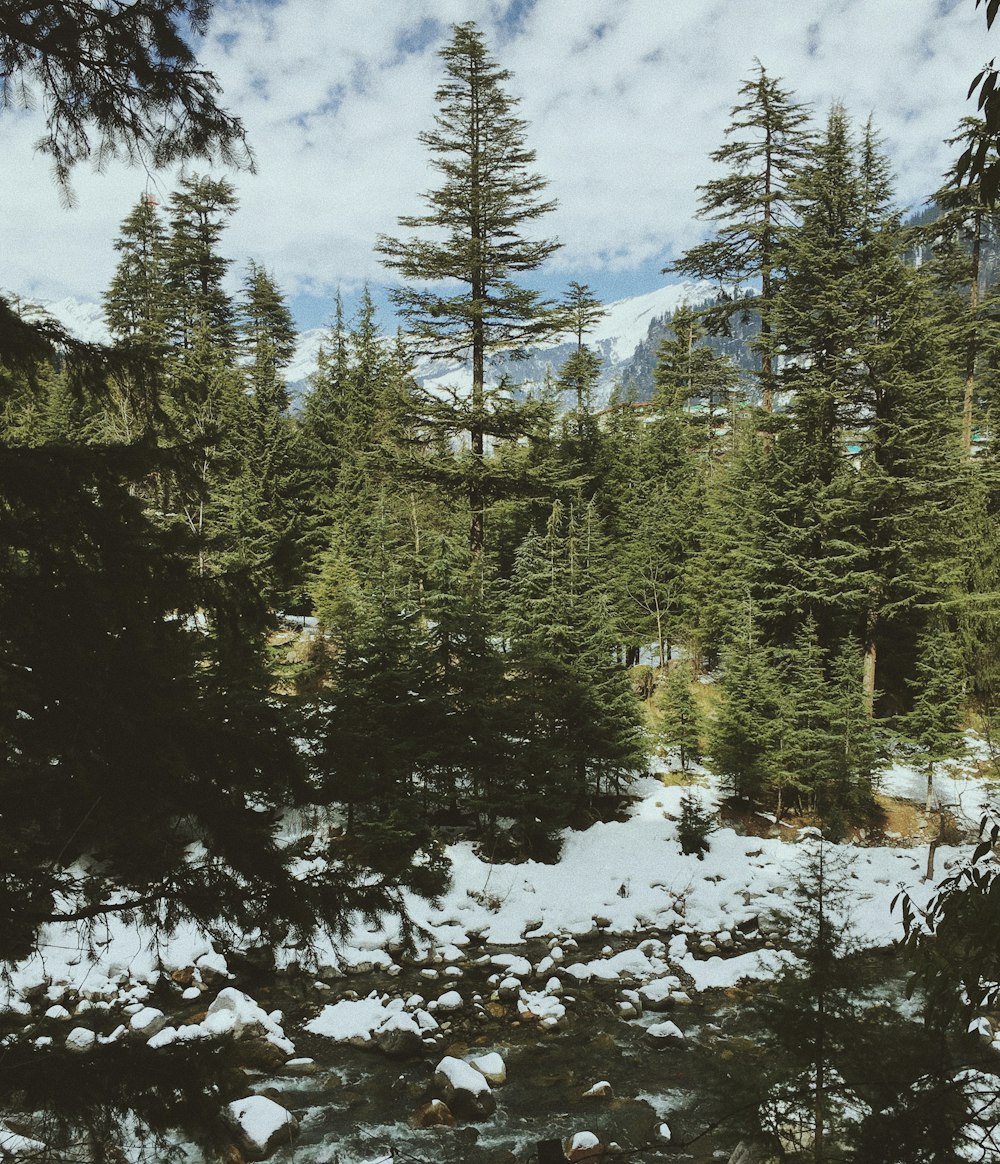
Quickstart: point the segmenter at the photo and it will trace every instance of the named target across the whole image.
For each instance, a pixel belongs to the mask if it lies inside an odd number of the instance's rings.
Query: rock
[[[470,1115],[474,1117],[488,1117],[495,1111],[496,1103],[489,1084],[485,1077],[467,1062],[452,1056],[444,1056],[435,1069],[434,1081],[450,1109],[460,1115]]]
[[[523,979],[529,978],[533,970],[530,961],[522,956],[511,954],[500,954],[490,957],[491,964],[505,970],[507,976]]]
[[[437,1000],[437,1009],[448,1012],[460,1010],[464,1005],[464,1001],[461,995],[458,991],[449,991],[441,995]]]
[[[675,1004],[674,995],[679,984],[677,978],[669,977],[653,980],[640,986],[637,992],[643,1008],[655,1012],[661,1012],[672,1008]]]
[[[271,1073],[283,1067],[287,1058],[286,1053],[265,1037],[258,1034],[243,1037],[236,1043],[236,1058],[241,1067]]]
[[[517,997],[520,992],[522,984],[517,977],[507,976],[498,984],[497,993],[501,999],[511,999]]]
[[[60,1020],[70,1019],[71,1015],[69,1010],[60,1004],[56,1004],[48,1008],[45,1013],[45,1017],[49,1019]]]
[[[498,1001],[492,1000],[485,1003],[485,1010],[490,1017],[497,1019],[503,1018],[506,1014],[506,1007]]]
[[[661,1123],[656,1130],[656,1134],[658,1139],[664,1142],[670,1142],[672,1138],[671,1128],[665,1123]]]
[[[614,1094],[611,1084],[607,1080],[603,1080],[596,1083],[583,1093],[583,1098],[593,1098],[608,1099],[613,1098]]]
[[[211,986],[222,980],[232,979],[233,975],[229,972],[228,965],[224,956],[214,952],[204,954],[196,960],[196,967],[202,980],[206,985]]]
[[[483,1076],[492,1087],[501,1087],[506,1083],[507,1077],[506,1065],[502,1057],[497,1052],[491,1052],[484,1055],[473,1058],[469,1061],[471,1066]]]
[[[373,1034],[374,1042],[383,1053],[395,1056],[404,1056],[420,1053],[423,1049],[423,1032],[415,1017],[405,1012],[397,1012],[389,1015]]]
[[[679,1028],[671,1021],[668,1020],[663,1022],[657,1023],[652,1025],[646,1029],[646,1033],[654,1042],[665,1041],[677,1041],[682,1040],[684,1036]]]
[[[191,986],[194,980],[196,971],[194,966],[181,967],[171,972],[170,977],[174,983],[183,988],[187,988]]]
[[[297,1132],[298,1122],[292,1114],[279,1104],[265,1096],[255,1095],[229,1103],[224,1117],[233,1130],[238,1146],[246,1159],[257,1161],[267,1159],[280,1148],[290,1143]]]
[[[313,1075],[319,1073],[321,1069],[314,1059],[305,1057],[288,1059],[283,1066],[283,1073],[301,1076]]]
[[[66,1050],[75,1053],[85,1053],[91,1050],[95,1044],[96,1040],[95,1032],[87,1028],[81,1027],[74,1027],[66,1038]]]
[[[599,1159],[605,1153],[605,1147],[594,1134],[586,1131],[576,1133],[564,1141],[563,1152],[566,1160],[573,1164],[583,1161],[591,1161]]]
[[[447,1105],[441,1099],[434,1099],[418,1108],[411,1118],[410,1123],[417,1128],[428,1128],[437,1126],[452,1127],[456,1125],[455,1117]]]
[[[155,1007],[142,1007],[128,1021],[129,1029],[135,1031],[135,1035],[140,1035],[144,1038],[151,1038],[164,1028],[166,1024],[166,1015]]]

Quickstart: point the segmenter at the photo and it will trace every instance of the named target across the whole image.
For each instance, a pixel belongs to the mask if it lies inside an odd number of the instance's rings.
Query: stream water
[[[736,1109],[746,1061],[740,1053],[755,1037],[746,1002],[753,988],[705,992],[667,1014],[649,1014],[625,1022],[615,1010],[622,988],[588,984],[568,990],[567,1015],[557,1031],[540,1031],[535,1023],[511,1021],[510,1014],[457,1020],[427,1055],[401,1059],[331,1042],[319,1036],[295,1035],[299,1054],[314,1057],[318,1071],[305,1077],[276,1076],[256,1080],[255,1090],[279,1100],[300,1118],[298,1139],[272,1159],[303,1164],[370,1164],[383,1161],[449,1164],[511,1164],[538,1160],[538,1144],[590,1130],[605,1144],[618,1143],[625,1154],[617,1158],[634,1162],[728,1160],[741,1137],[734,1121],[711,1127],[728,1094]],[[497,1110],[491,1117],[450,1127],[419,1129],[412,1124],[413,1114],[434,1095],[433,1070],[443,1054],[479,1054],[497,1050],[507,1063],[507,1083],[496,1090]],[[890,999],[902,999],[904,972],[897,959],[875,954],[865,960],[864,977]],[[293,1028],[316,1009],[316,995],[289,997],[278,987],[268,999],[262,983],[262,1005],[282,1006]],[[371,989],[403,994],[427,985],[408,971],[392,980],[373,975],[349,981],[360,995]],[[646,1027],[669,1017],[682,1029],[684,1039],[667,1043],[649,1038]],[[460,984],[463,994],[489,994],[490,987],[470,970]],[[584,1098],[589,1087],[602,1080],[610,1083],[613,1095],[603,1098]],[[672,1138],[667,1144],[658,1129],[667,1122]]]

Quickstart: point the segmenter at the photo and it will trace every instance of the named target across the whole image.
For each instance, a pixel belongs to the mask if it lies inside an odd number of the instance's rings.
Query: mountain
[[[104,319],[103,306],[78,300],[70,296],[56,301],[33,301],[11,296],[11,301],[28,321],[40,315],[48,315],[59,323],[76,339],[89,343],[107,344],[111,338]]]
[[[585,338],[587,345],[603,359],[597,395],[600,402],[606,401],[616,384],[632,385],[640,397],[649,396],[652,387],[651,362],[648,370],[643,361],[636,365],[636,358],[652,339],[665,333],[670,316],[681,304],[701,304],[715,295],[711,283],[687,281],[668,285],[643,295],[618,300],[606,305],[606,315]],[[546,375],[556,376],[565,360],[575,349],[575,337],[567,336],[545,345],[531,348],[518,360],[505,355],[491,361],[488,376],[491,383],[497,385],[504,377],[516,391],[527,393],[545,383]],[[426,388],[447,390],[462,389],[468,380],[468,367],[463,361],[428,361],[418,366],[417,375]],[[657,337],[651,348],[655,355]]]
[[[712,298],[715,292],[709,283],[685,282],[670,284],[643,295],[618,300],[606,305],[606,315],[585,338],[588,346],[603,358],[597,397],[605,401],[616,383],[633,387],[640,398],[648,397],[652,387],[652,369],[659,340],[666,332],[670,316],[681,304],[699,304]],[[492,360],[489,374],[493,385],[505,378],[516,391],[528,392],[544,383],[547,374],[555,376],[575,347],[575,338],[567,336],[545,345],[529,349],[522,360],[504,356]],[[76,337],[92,342],[109,342],[101,305],[66,298],[39,305]],[[294,399],[300,397],[307,387],[308,378],[316,369],[319,351],[328,330],[314,328],[300,333],[293,357],[284,374]],[[422,361],[416,367],[417,378],[430,389],[462,389],[468,382],[468,366],[460,361]]]

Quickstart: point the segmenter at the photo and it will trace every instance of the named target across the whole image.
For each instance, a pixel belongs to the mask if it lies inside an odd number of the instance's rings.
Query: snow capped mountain
[[[662,324],[680,305],[701,303],[714,296],[714,289],[710,283],[687,281],[668,285],[643,295],[618,300],[606,305],[606,314],[585,338],[586,344],[603,358],[598,388],[598,399],[607,399],[614,384],[633,382],[641,394],[646,385],[644,375],[634,376],[632,366],[638,353],[653,331],[662,331]],[[545,382],[546,373],[557,375],[564,361],[576,347],[575,336],[559,337],[549,344],[530,349],[524,359],[498,358],[492,361],[487,377],[495,384],[504,376],[513,384],[527,391]],[[467,382],[467,367],[456,361],[449,363],[430,363],[418,371],[425,386],[445,390],[461,390]]]
[[[641,391],[644,377],[635,359],[651,335],[680,305],[703,302],[714,294],[709,283],[688,281],[670,284],[643,295],[618,300],[606,305],[606,314],[584,339],[603,359],[598,395],[606,398],[615,382],[634,382]],[[498,358],[491,363],[490,378],[494,384],[504,377],[526,391],[543,383],[547,373],[555,375],[575,346],[575,339],[568,336],[530,350],[524,359]],[[38,309],[51,315],[76,337],[87,342],[110,342],[101,305],[68,298],[38,304]],[[284,373],[294,397],[300,396],[317,365],[320,348],[328,333],[326,328],[315,328],[300,333],[294,355]],[[421,361],[417,369],[418,378],[429,388],[463,391],[468,381],[468,368],[461,362]]]
[[[57,321],[71,335],[77,339],[88,343],[109,343],[111,338],[104,317],[103,307],[98,304],[80,301],[72,297],[68,297],[55,301],[41,301],[34,303],[23,299],[18,306],[21,313],[27,320],[42,313],[46,314]]]
[[[715,290],[710,283],[686,281],[665,286],[649,293],[616,301],[606,305],[607,313],[585,340],[593,347],[600,351],[607,362],[622,363],[631,359],[639,345],[647,338],[651,325],[670,315],[681,305],[700,303],[713,296]]]

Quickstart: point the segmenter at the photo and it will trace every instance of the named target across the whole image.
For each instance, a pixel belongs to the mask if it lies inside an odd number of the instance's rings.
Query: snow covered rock
[[[71,1052],[81,1054],[88,1052],[93,1048],[96,1042],[96,1033],[88,1028],[80,1027],[74,1027],[66,1038],[66,1049]]]
[[[565,1140],[563,1146],[563,1151],[567,1160],[573,1164],[584,1161],[591,1161],[599,1159],[605,1153],[605,1147],[595,1135],[588,1131],[580,1131]]]
[[[496,1102],[489,1083],[483,1075],[466,1061],[447,1055],[438,1064],[435,1070],[434,1081],[449,1108],[459,1114],[466,1114],[476,1117],[487,1117],[495,1112]]]
[[[163,1029],[166,1024],[166,1017],[163,1012],[156,1008],[150,1007],[144,1007],[132,1014],[129,1022],[129,1027],[135,1033],[148,1039]]]
[[[448,991],[440,996],[437,1000],[437,1010],[449,1012],[460,1010],[464,1005],[464,1001],[461,995],[458,991]]]
[[[447,1105],[441,1099],[434,1099],[418,1108],[411,1118],[411,1124],[418,1128],[427,1128],[439,1126],[452,1127],[456,1125],[456,1119]]]
[[[502,1057],[497,1052],[491,1052],[484,1055],[478,1056],[469,1061],[471,1066],[482,1075],[492,1087],[500,1087],[505,1084],[507,1077],[506,1066]]]
[[[374,1043],[383,1053],[394,1056],[405,1056],[418,1053],[423,1050],[423,1032],[415,1017],[404,1011],[397,1011],[387,1015],[373,1033]]]
[[[593,1085],[583,1093],[583,1098],[593,1098],[608,1099],[613,1098],[614,1093],[610,1081],[602,1080]]]
[[[669,976],[659,979],[655,979],[640,986],[638,990],[638,995],[644,1009],[651,1011],[662,1011],[672,1008],[675,1004],[675,995],[680,989],[680,980],[673,976]]]
[[[670,1020],[650,1025],[646,1030],[646,1034],[654,1041],[671,1040],[681,1040],[684,1036],[680,1029]]]
[[[239,1148],[245,1159],[258,1161],[267,1159],[281,1147],[290,1143],[298,1128],[298,1122],[293,1115],[279,1104],[264,1096],[255,1095],[230,1103],[226,1110],[226,1119],[233,1131]]]

